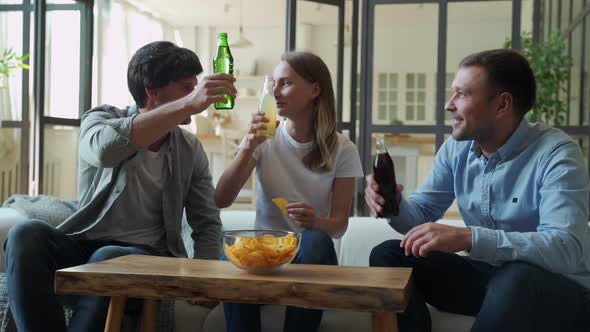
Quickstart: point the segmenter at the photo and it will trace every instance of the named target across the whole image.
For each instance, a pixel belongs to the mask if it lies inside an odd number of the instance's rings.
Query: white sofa
[[[382,219],[376,219],[365,217],[351,217],[347,233],[340,239],[334,241],[340,265],[355,266],[368,266],[368,259],[371,249],[378,244],[389,239],[398,239],[402,236],[397,233]],[[176,332],[223,332],[225,328],[222,306],[219,305],[212,309],[202,306],[190,304],[186,301],[176,301],[175,312]],[[371,321],[369,313],[330,310],[326,310],[319,331],[371,331]],[[447,313],[431,308],[433,327],[433,332],[456,332],[469,331],[473,321],[472,317]],[[225,230],[250,229],[254,226],[254,211],[222,211],[221,218]],[[284,312],[284,307],[271,305],[262,307],[262,319],[263,331],[282,331]],[[2,244],[10,227],[27,219],[16,210],[8,208],[0,208],[0,244]],[[462,222],[458,221],[443,220],[442,222],[453,225],[462,226]],[[0,270],[4,272],[4,255],[0,255],[1,259]]]

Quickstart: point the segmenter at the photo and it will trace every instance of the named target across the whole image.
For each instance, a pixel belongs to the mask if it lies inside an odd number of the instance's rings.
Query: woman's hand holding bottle
[[[256,148],[258,146],[265,141],[267,137],[263,135],[258,135],[259,131],[267,129],[270,124],[268,119],[263,112],[258,112],[253,114],[249,131],[245,138],[243,149],[253,152]],[[277,127],[279,123],[277,120],[274,126]]]

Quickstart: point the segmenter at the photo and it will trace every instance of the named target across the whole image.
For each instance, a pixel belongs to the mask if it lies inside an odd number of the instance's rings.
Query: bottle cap
[[[225,32],[219,32],[218,35],[218,37],[227,37],[227,33]]]

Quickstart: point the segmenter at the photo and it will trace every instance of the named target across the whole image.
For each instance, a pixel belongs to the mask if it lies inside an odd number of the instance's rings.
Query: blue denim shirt
[[[401,202],[399,216],[392,218],[391,223],[396,230],[406,233],[412,226],[440,219],[455,198],[463,220],[472,231],[472,247],[469,257],[495,265],[511,261],[525,261],[568,277],[590,290],[590,229],[588,225],[589,185],[588,172],[579,145],[562,131],[542,124],[531,124],[524,118],[507,142],[487,159],[474,141],[457,141],[451,138],[445,142],[435,157],[432,172],[417,191]]]

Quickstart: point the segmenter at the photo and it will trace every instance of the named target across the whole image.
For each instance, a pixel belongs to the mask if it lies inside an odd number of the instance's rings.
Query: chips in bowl
[[[266,273],[274,271],[291,262],[297,253],[299,248],[301,235],[297,233],[285,231],[245,230],[243,231],[226,231],[223,236],[224,248],[224,252],[226,256],[233,264],[242,269],[255,273]]]

